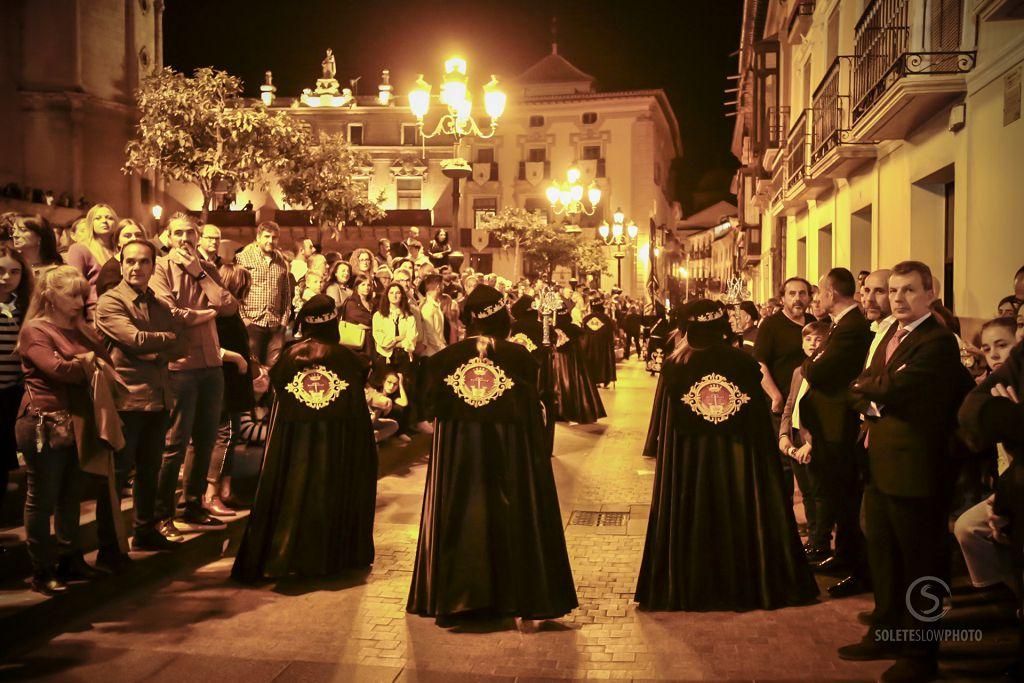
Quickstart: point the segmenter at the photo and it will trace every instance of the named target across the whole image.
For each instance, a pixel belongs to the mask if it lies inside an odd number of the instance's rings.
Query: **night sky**
[[[326,47],[334,49],[340,83],[361,75],[359,94],[375,93],[381,69],[390,68],[396,94],[405,94],[419,71],[437,87],[446,57],[458,52],[468,59],[470,86],[479,88],[493,72],[503,81],[517,75],[550,51],[552,15],[557,15],[559,53],[598,81],[598,90],[663,88],[668,95],[680,124],[685,156],[677,165],[679,198],[689,205],[686,195],[706,176],[718,177],[710,189],[727,191],[728,172],[737,165],[729,150],[733,120],[725,117],[726,88],[734,86],[725,77],[736,70],[736,58],[728,56],[738,48],[742,0],[718,0],[708,3],[685,0],[549,0],[466,1],[348,0],[167,0],[164,18],[165,64],[187,73],[200,66],[216,66],[244,79],[248,95],[257,96],[264,70],[272,69],[279,96],[297,96],[303,87],[314,87]]]

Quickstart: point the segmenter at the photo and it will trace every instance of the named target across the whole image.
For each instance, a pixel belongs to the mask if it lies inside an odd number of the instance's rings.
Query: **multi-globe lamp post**
[[[441,161],[442,172],[453,181],[453,208],[452,229],[457,235],[460,198],[460,182],[472,175],[471,165],[459,154],[462,138],[473,137],[484,139],[493,137],[497,128],[498,121],[504,112],[508,97],[499,87],[495,75],[483,88],[484,109],[489,119],[489,128],[484,131],[473,116],[473,100],[468,88],[467,61],[458,57],[453,57],[445,61],[445,73],[438,100],[447,108],[431,133],[424,132],[424,120],[431,106],[431,85],[419,74],[415,84],[408,96],[410,108],[417,120],[418,131],[423,142],[425,155],[425,140],[440,135],[449,135],[454,138],[452,159]]]
[[[565,182],[553,181],[546,191],[546,196],[555,214],[565,216],[566,220],[565,231],[571,233],[578,233],[582,230],[576,221],[583,215],[591,216],[595,213],[602,196],[602,191],[593,180],[586,188],[580,181],[582,176],[579,169],[574,166],[567,170]],[[584,195],[587,201],[584,203]]]
[[[621,209],[617,209],[613,216],[613,222],[610,227],[606,220],[598,227],[598,233],[606,245],[615,249],[613,254],[617,262],[617,285],[620,289],[622,285],[622,260],[625,256],[627,248],[635,245],[639,231],[637,224],[632,220],[625,224],[625,217]]]

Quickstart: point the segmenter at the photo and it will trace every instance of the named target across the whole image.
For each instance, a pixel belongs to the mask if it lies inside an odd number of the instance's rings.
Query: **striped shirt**
[[[22,313],[12,304],[0,304],[0,389],[5,389],[20,384],[23,378],[20,357],[15,351],[21,322]]]

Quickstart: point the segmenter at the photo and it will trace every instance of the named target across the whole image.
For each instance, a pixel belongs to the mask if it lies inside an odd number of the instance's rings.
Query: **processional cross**
[[[561,295],[554,287],[548,287],[544,291],[540,292],[533,302],[532,307],[540,313],[543,326],[543,344],[550,347],[552,344],[550,331],[554,324],[555,315],[562,308],[563,302]]]

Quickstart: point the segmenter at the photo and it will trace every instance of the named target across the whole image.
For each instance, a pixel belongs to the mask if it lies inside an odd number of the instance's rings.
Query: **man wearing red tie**
[[[868,481],[863,502],[868,552],[875,602],[871,626],[862,641],[839,649],[840,658],[853,660],[898,659],[881,680],[917,681],[931,680],[936,674],[937,642],[927,641],[943,612],[942,598],[947,597],[946,523],[952,479],[951,454],[958,406],[974,383],[960,361],[959,347],[953,334],[931,315],[933,279],[927,264],[908,260],[893,267],[889,280],[889,297],[895,322],[887,331],[869,365],[851,386],[852,402],[867,420]]]

